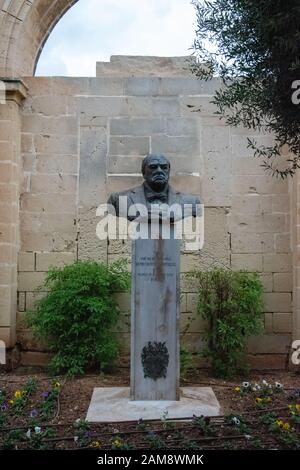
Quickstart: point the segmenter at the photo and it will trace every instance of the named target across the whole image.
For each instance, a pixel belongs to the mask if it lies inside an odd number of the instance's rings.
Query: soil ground
[[[293,372],[276,371],[272,372],[252,372],[246,379],[227,381],[210,377],[208,370],[192,370],[181,382],[181,386],[212,386],[221,406],[221,416],[213,418],[194,417],[191,421],[178,421],[174,422],[164,419],[154,422],[145,421],[125,423],[103,424],[88,424],[84,422],[94,387],[129,386],[129,369],[119,369],[110,375],[86,375],[78,378],[50,377],[43,371],[35,369],[20,368],[13,372],[0,374],[0,406],[0,449],[22,449],[26,448],[51,449],[99,448],[104,449],[184,449],[190,448],[213,449],[300,449],[300,374]],[[24,393],[29,378],[33,378],[34,385]],[[261,389],[252,391],[254,384],[259,384]],[[242,385],[243,381],[250,382],[250,386]],[[273,387],[263,386],[263,380]]]

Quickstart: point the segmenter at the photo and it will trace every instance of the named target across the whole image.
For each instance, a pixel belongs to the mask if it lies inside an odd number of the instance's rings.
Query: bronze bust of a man
[[[198,197],[176,191],[169,185],[170,169],[170,162],[164,155],[158,154],[149,154],[143,159],[142,166],[142,172],[144,179],[143,184],[137,187],[117,193],[111,194],[108,201],[114,208],[117,216],[125,216],[120,209],[119,203],[121,195],[127,199],[127,219],[132,220],[136,217],[128,215],[129,210],[131,206],[141,204],[147,207],[149,214],[151,210],[152,205],[168,204],[168,206],[178,205],[183,209],[182,218],[188,215],[193,216],[199,215],[199,208],[201,203]],[[189,213],[185,215],[184,208],[189,207]]]

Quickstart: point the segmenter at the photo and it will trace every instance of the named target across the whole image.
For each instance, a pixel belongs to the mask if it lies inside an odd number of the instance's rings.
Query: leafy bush
[[[210,358],[213,371],[218,376],[229,378],[241,372],[246,372],[247,368],[245,362],[246,340],[247,336],[261,333],[263,324],[263,302],[262,298],[263,286],[258,274],[241,271],[235,272],[222,269],[214,269],[208,272],[195,272],[191,275],[199,280],[198,312],[209,322],[205,335],[206,345],[202,353],[206,357]]]
[[[26,313],[27,323],[32,329],[36,336],[47,339],[50,349],[55,353],[50,366],[56,372],[66,372],[70,375],[83,373],[86,367],[91,364],[100,366],[101,370],[105,370],[113,364],[118,352],[118,344],[111,328],[116,325],[119,314],[119,309],[113,293],[122,290],[127,290],[129,286],[129,275],[126,269],[124,260],[108,266],[91,261],[82,261],[60,268],[51,268],[47,274],[44,285],[40,290],[47,290],[48,294],[36,303],[36,309]]]

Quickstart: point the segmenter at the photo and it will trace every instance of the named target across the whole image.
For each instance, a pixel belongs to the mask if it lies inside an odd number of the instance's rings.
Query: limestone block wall
[[[292,260],[290,234],[291,193],[290,182],[276,180],[265,173],[247,147],[248,130],[227,127],[224,122],[213,114],[215,110],[210,102],[213,91],[221,85],[217,81],[201,82],[190,76],[180,59],[148,58],[144,61],[117,57],[107,64],[97,64],[97,78],[24,78],[29,93],[22,106],[21,118],[22,188],[20,198],[20,250],[18,258],[18,340],[25,351],[45,351],[45,346],[34,342],[23,321],[24,312],[33,306],[35,287],[41,284],[50,265],[60,265],[79,259],[94,259],[107,262],[126,256],[130,259],[130,245],[121,241],[99,242],[95,233],[98,220],[95,213],[97,206],[106,200],[109,193],[137,185],[141,182],[140,169],[142,158],[147,152],[159,152],[168,155],[172,168],[172,184],[180,190],[200,195],[205,205],[205,246],[201,253],[182,252],[181,268],[182,274],[181,328],[185,333],[182,341],[195,353],[201,346],[204,323],[196,314],[197,295],[195,286],[184,274],[195,268],[206,269],[216,265],[236,269],[245,269],[261,273],[265,288],[265,335],[249,340],[249,357],[255,367],[285,367],[291,341],[292,325]],[[124,314],[118,328],[123,337],[124,349],[128,354],[130,324],[128,295],[120,294],[118,298]],[[256,134],[256,140],[266,143],[271,142],[271,137]]]

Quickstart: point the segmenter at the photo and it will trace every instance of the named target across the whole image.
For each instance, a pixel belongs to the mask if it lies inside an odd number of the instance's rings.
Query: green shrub
[[[213,371],[217,376],[228,378],[247,371],[247,366],[245,362],[246,342],[247,336],[261,333],[263,325],[263,302],[262,298],[263,286],[258,274],[241,271],[235,272],[222,269],[214,269],[208,272],[197,272],[191,273],[199,282],[198,312],[206,319],[208,324],[205,334],[206,345],[202,353],[204,357],[210,358]]]
[[[65,372],[71,375],[83,373],[87,366],[92,365],[100,366],[101,370],[106,370],[112,365],[117,356],[118,350],[118,343],[112,331],[118,320],[119,310],[116,300],[113,296],[114,292],[127,290],[129,286],[129,275],[125,266],[125,261],[118,262],[108,266],[91,261],[82,261],[60,268],[51,268],[48,272],[43,286],[40,290],[48,290],[47,295],[37,302],[34,311],[27,312],[26,317],[27,325],[31,327],[36,336],[47,340],[50,348],[54,355],[50,365],[55,372]]]

